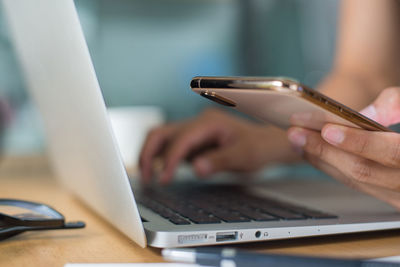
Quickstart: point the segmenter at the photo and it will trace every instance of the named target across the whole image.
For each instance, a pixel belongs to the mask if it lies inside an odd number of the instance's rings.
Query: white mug
[[[108,108],[108,112],[115,137],[121,153],[123,161],[127,169],[136,169],[138,165],[139,154],[144,141],[149,131],[155,127],[162,124],[165,120],[164,114],[161,108],[154,106],[125,106],[123,107],[114,107]]]

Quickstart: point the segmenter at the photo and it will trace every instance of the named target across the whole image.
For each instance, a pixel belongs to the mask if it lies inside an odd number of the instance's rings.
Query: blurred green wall
[[[103,94],[108,106],[144,105],[156,105],[162,107],[169,119],[182,119],[197,113],[211,103],[190,92],[189,82],[192,77],[198,75],[238,75],[283,76],[293,77],[313,87],[330,68],[335,44],[335,31],[337,0],[139,0],[75,0]],[[8,98],[14,111],[14,119],[7,132],[5,140],[7,153],[27,153],[41,151],[43,147],[43,140],[40,121],[28,99],[8,34],[4,18],[0,11],[0,96]]]

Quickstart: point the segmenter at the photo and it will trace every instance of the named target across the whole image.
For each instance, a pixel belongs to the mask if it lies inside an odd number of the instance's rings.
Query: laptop
[[[42,116],[47,137],[49,155],[60,182],[92,209],[140,246],[177,247],[240,243],[379,230],[400,228],[400,214],[393,208],[373,198],[331,181],[289,180],[281,179],[243,184],[204,183],[184,182],[175,184],[169,188],[155,188],[141,189],[134,184],[133,189],[123,164],[110,123],[104,102],[73,0],[4,0],[2,2],[29,90]]]

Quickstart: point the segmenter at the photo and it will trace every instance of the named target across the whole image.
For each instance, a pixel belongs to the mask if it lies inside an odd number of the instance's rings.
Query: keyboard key
[[[221,220],[213,216],[194,216],[189,218],[191,221],[197,224],[206,224],[221,223]]]
[[[261,209],[264,212],[278,217],[282,219],[288,220],[292,220],[305,219],[305,216],[301,214],[298,214],[293,212],[278,208],[272,207],[265,207]]]
[[[169,218],[169,222],[170,221],[175,224],[180,225],[186,225],[190,224],[190,222],[176,215],[172,216]]]
[[[318,219],[337,218],[337,216],[311,209],[272,199],[250,195],[240,186],[222,186],[186,187],[178,186],[178,187],[166,189],[150,189],[144,190],[138,198],[140,203],[167,219],[176,224],[190,224],[191,222],[197,224],[206,224],[221,223],[221,220],[230,223],[258,221],[295,220]]]
[[[231,212],[227,210],[226,211],[220,210],[214,210],[216,211],[212,211],[212,214],[226,222],[231,223],[248,222],[252,220],[248,218],[243,216],[239,213],[235,212]]]
[[[249,218],[255,221],[268,221],[279,220],[279,218],[271,215],[269,215],[253,209],[242,207],[244,208],[239,208],[237,209],[240,213]]]

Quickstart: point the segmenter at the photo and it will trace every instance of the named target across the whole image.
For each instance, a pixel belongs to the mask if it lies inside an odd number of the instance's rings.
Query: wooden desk
[[[95,214],[70,194],[59,187],[53,178],[45,157],[34,157],[30,158],[23,158],[3,159],[0,168],[0,197],[18,198],[46,203],[58,209],[69,220],[82,220],[87,223],[87,227],[83,229],[25,233],[0,243],[0,266],[62,266],[68,262],[161,262],[160,250],[152,248],[142,249],[119,232]],[[392,256],[400,254],[400,230],[392,231],[358,234],[267,242],[242,245],[237,245],[236,247],[258,251],[277,253],[289,253],[346,257],[359,257],[366,258]]]

